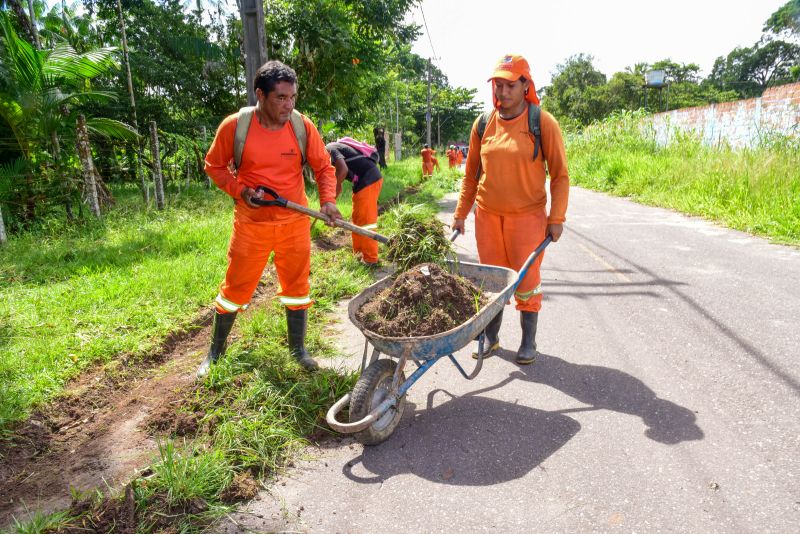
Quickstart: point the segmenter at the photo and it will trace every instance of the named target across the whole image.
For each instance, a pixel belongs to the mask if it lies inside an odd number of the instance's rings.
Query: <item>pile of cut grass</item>
[[[392,215],[395,226],[389,235],[389,242],[386,247],[386,258],[395,263],[399,272],[404,272],[416,265],[427,263],[432,263],[443,265],[447,259],[454,258],[454,253],[452,244],[444,234],[445,225],[434,216],[426,214],[422,206],[400,205],[393,209]]]

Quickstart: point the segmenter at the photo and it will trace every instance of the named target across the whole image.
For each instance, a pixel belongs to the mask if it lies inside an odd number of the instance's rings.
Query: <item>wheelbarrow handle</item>
[[[454,242],[455,240],[461,233],[458,229],[455,229],[450,236],[449,239],[450,242]]]
[[[523,265],[519,272],[518,277],[514,285],[515,290],[525,277],[529,269],[537,258],[552,241],[552,235],[547,235],[546,237],[529,256]]]
[[[265,199],[251,199],[253,203],[262,206],[279,206],[303,213],[312,217],[326,222],[331,221],[329,217],[323,213],[301,205],[283,198],[270,188],[261,185],[256,188],[256,191],[261,191],[271,196],[273,200]],[[363,228],[342,219],[333,219],[333,225],[342,228],[385,244],[390,240],[387,237],[372,231]]]

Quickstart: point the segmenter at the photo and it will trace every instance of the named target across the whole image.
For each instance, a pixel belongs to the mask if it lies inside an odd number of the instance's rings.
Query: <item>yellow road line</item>
[[[631,283],[633,282],[630,278],[610,264],[601,257],[595,253],[590,249],[581,243],[577,244],[591,257],[606,268],[610,272],[614,273],[619,279],[625,282]]]

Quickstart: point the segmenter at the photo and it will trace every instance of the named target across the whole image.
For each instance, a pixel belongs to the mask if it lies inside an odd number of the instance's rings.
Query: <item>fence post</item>
[[[208,146],[207,141],[207,130],[206,126],[202,126],[203,148],[206,151]],[[210,190],[211,182],[210,178],[206,173],[205,178],[205,188]],[[201,173],[203,172],[201,168]]]
[[[399,131],[394,134],[395,161],[400,161],[402,158],[402,135]]]
[[[151,149],[151,156],[153,164],[153,176],[155,188],[156,209],[163,210],[164,208],[164,188],[160,157],[159,143],[158,139],[156,121],[150,121]]]
[[[80,114],[77,120],[77,134],[76,142],[79,158],[81,162],[84,176],[85,192],[86,199],[93,214],[99,218],[101,214],[97,189],[97,183],[95,177],[95,170],[91,153],[91,148],[89,142],[85,116]]]
[[[7,236],[2,211],[2,206],[0,203],[0,245],[4,245],[7,241]]]

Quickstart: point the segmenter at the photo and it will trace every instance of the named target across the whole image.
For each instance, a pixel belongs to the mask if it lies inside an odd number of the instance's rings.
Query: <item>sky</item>
[[[477,89],[476,100],[490,108],[490,84],[486,81],[498,59],[507,53],[520,53],[529,61],[537,88],[549,85],[552,73],[569,57],[579,53],[592,54],[594,66],[610,78],[614,73],[640,62],[652,63],[667,58],[679,63],[697,63],[701,68],[701,75],[707,76],[718,56],[725,56],[737,46],[751,46],[761,37],[764,21],[788,0],[674,0],[670,2],[645,0],[552,0],[545,2],[534,0],[425,0],[411,12],[410,19],[421,26],[422,33],[411,50],[421,56],[434,58],[435,65],[446,74],[451,85]],[[423,23],[422,12],[427,23],[427,31]]]

